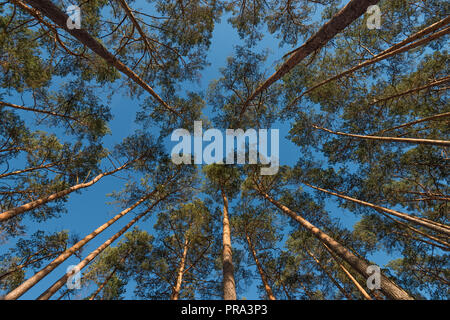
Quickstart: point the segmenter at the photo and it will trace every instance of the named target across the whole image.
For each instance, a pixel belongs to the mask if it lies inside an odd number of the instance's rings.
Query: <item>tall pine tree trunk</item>
[[[246,237],[248,245],[253,257],[259,273],[266,292],[267,296],[269,300],[276,300],[276,299],[270,286],[267,279],[266,275],[258,258],[257,255],[256,251],[252,242],[250,238],[246,232]]]
[[[334,254],[329,247],[324,244],[323,244],[326,249],[327,250],[338,265],[343,271],[355,286],[362,295],[368,300],[372,300],[372,299],[365,289],[359,284],[359,283],[347,269],[338,259]]]
[[[228,200],[226,195],[223,190],[221,191],[224,205],[223,208],[223,294],[224,300],[236,300],[236,294],[234,272],[234,267],[232,259],[231,232],[228,208]]]
[[[96,297],[106,285],[109,281],[114,275],[117,271],[120,266],[126,259],[128,255],[128,254],[124,256],[114,268],[113,270],[104,280],[94,293],[89,299],[90,300],[94,300]]]
[[[400,138],[396,137],[376,136],[366,135],[352,134],[335,131],[315,125],[313,123],[312,127],[332,134],[337,135],[360,139],[373,140],[377,141],[406,143],[415,144],[433,145],[442,146],[450,146],[450,141],[442,140],[421,139],[417,138]]]
[[[104,177],[115,173],[129,166],[132,162],[129,162],[113,170],[99,174],[95,178],[88,182],[75,185],[63,190],[50,195],[30,202],[18,207],[0,213],[0,222],[8,220],[22,213],[29,211],[49,202],[54,201],[67,195],[75,191],[92,186],[94,184]]]
[[[343,195],[314,186],[304,182],[302,182],[306,185],[312,188],[338,197],[344,199],[370,207],[379,210],[408,221],[427,228],[444,235],[445,236],[450,236],[450,227],[424,218],[416,217],[394,210],[386,208],[367,202]]]
[[[21,7],[21,8],[34,16],[42,14],[47,17],[57,25],[72,35],[82,44],[86,46],[107,62],[108,64],[124,74],[146,91],[152,95],[154,99],[158,101],[162,106],[176,115],[180,116],[180,113],[167,104],[145,81],[123,63],[114,55],[110,52],[98,41],[93,37],[84,29],[68,29],[67,22],[69,18],[68,15],[61,10],[49,0],[26,0],[25,2],[30,4],[33,8],[30,8],[24,4],[19,0],[14,0],[12,1]]]
[[[104,250],[108,247],[118,238],[123,234],[138,221],[150,211],[151,211],[154,206],[156,202],[155,203],[133,219],[119,231],[106,241],[95,250],[90,253],[87,257],[75,266],[71,272],[65,274],[43,293],[38,297],[38,300],[47,300],[60,289],[63,285],[67,283],[68,278],[73,275],[78,271],[80,272],[86,266],[94,259]],[[164,198],[160,199],[163,200]]]
[[[379,0],[351,0],[348,4],[337,13],[300,47],[290,53],[290,57],[282,64],[280,68],[255,90],[243,104],[240,114],[241,118],[249,104],[253,99],[266,90],[275,82],[281,78],[291,70],[299,63],[310,54],[318,50],[328,43],[332,38],[342,31],[355,20],[365,13],[368,7],[379,2]]]
[[[310,250],[306,249],[305,249],[308,254],[317,264],[320,268],[328,277],[339,290],[348,300],[353,300],[351,295],[341,286],[333,276],[325,267],[320,261]]]
[[[187,237],[185,235],[185,239],[183,245],[183,251],[178,269],[177,274],[176,282],[173,288],[171,296],[171,300],[178,300],[181,289],[182,282],[184,273],[185,271],[185,267],[188,250],[188,246],[189,242]]]
[[[364,278],[368,278],[372,275],[368,271],[369,264],[363,259],[359,258],[346,248],[321,230],[302,217],[298,215],[287,207],[272,198],[266,193],[259,190],[258,191],[262,196],[304,227],[323,243],[327,245],[334,253],[349,264],[355,270],[361,274]],[[392,299],[407,300],[414,300],[408,293],[398,286],[392,281],[382,274],[380,274],[381,290],[385,295]]]
[[[31,277],[16,288],[7,294],[5,297],[6,300],[14,300],[20,297],[52,271],[58,266],[79,250],[90,241],[119,219],[125,215],[147,199],[151,194],[149,194],[138,201],[134,204],[128,208],[122,211],[118,214],[79,241],[70,248],[65,251],[45,267]],[[156,205],[160,200],[157,200],[152,206]]]

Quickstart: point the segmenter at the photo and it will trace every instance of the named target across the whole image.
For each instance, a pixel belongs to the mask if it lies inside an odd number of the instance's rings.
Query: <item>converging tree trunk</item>
[[[347,196],[343,195],[314,186],[307,183],[303,183],[312,188],[338,197],[344,199],[370,207],[379,210],[408,221],[427,228],[444,235],[445,236],[450,236],[450,227],[427,219],[423,218],[416,217],[394,210],[386,208],[370,203]]]
[[[373,140],[387,142],[395,142],[415,144],[435,145],[440,146],[450,146],[450,141],[442,140],[421,139],[413,138],[400,138],[394,137],[376,136],[364,135],[352,134],[340,132],[335,131],[312,124],[312,127],[332,134],[337,135],[360,139]]]
[[[223,286],[224,300],[236,300],[236,293],[234,273],[234,267],[232,259],[231,232],[228,208],[228,200],[226,194],[222,190],[223,206]]]
[[[302,217],[298,215],[287,207],[272,198],[266,193],[260,190],[258,191],[262,196],[304,227],[322,242],[328,246],[335,254],[345,261],[365,278],[368,278],[372,275],[367,271],[370,265],[363,259],[359,258],[346,248],[321,230]],[[388,278],[380,273],[381,290],[385,295],[392,299],[407,300],[412,300],[413,298],[405,291]]]
[[[88,182],[75,185],[63,190],[42,198],[30,202],[18,207],[0,213],[0,222],[8,220],[20,214],[34,209],[40,206],[49,202],[54,201],[67,195],[75,191],[92,186],[102,178],[113,174],[129,166],[132,162],[128,162],[123,165],[113,170],[99,174],[95,178]]]
[[[244,103],[241,110],[240,115],[242,117],[251,101],[258,95],[267,89],[296,66],[299,63],[310,54],[326,45],[334,37],[359,17],[364,14],[369,6],[378,3],[380,0],[351,0],[348,4],[337,13],[312,36],[300,47],[290,53],[290,57],[283,63],[279,69],[259,86],[249,97]]]
[[[173,288],[171,296],[171,300],[178,300],[181,289],[183,278],[183,276],[185,271],[185,267],[188,250],[189,246],[188,248],[189,243],[188,239],[185,235],[185,239],[183,245],[183,252],[181,257],[179,266],[177,271],[177,275],[176,282]]]
[[[270,286],[265,272],[257,256],[257,254],[254,246],[248,234],[246,232],[246,237],[248,245],[253,257],[262,281],[265,290],[268,298],[270,300],[276,300],[276,299]]]
[[[74,267],[71,272],[65,274],[43,293],[38,297],[38,300],[47,300],[55,293],[65,284],[66,284],[69,277],[73,275],[77,272],[81,272],[81,270],[100,254],[103,250],[110,246],[113,242],[123,234],[132,226],[150,211],[151,211],[154,206],[156,202],[154,204],[133,219],[124,227],[101,245],[97,249],[92,252],[83,260]]]
[[[68,16],[49,0],[26,0],[32,7],[38,11],[32,13],[37,14],[41,13],[46,16],[61,28],[72,35],[81,43],[89,48],[103,59],[109,64],[124,74],[149,93],[165,108],[176,115],[180,116],[179,112],[174,109],[165,102],[146,82],[111,53],[99,42],[84,29],[69,29],[67,26]],[[19,3],[19,0],[13,0],[14,3]],[[23,4],[20,8],[24,8]],[[28,12],[33,8],[29,8]]]
[[[135,208],[140,204],[150,197],[151,193],[138,201],[134,204],[128,208],[124,210],[89,234],[70,248],[65,251],[45,267],[31,277],[16,288],[7,294],[5,297],[6,300],[15,300],[21,296],[63,262],[79,250],[90,241],[102,232],[119,219]],[[162,200],[158,200],[153,204],[152,204],[151,208],[161,201]]]

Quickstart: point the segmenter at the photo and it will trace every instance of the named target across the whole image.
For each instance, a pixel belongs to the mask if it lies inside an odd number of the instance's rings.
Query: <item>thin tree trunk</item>
[[[123,165],[113,170],[99,174],[95,178],[88,182],[75,185],[63,190],[42,198],[30,202],[18,207],[13,208],[2,213],[0,213],[0,222],[3,222],[12,218],[20,214],[31,210],[49,202],[56,200],[65,196],[75,191],[92,186],[94,184],[104,177],[115,173],[128,167],[132,162],[128,162]]]
[[[287,207],[272,198],[265,192],[258,190],[258,191],[262,196],[281,210],[287,215],[299,223],[304,227],[322,242],[335,252],[338,256],[349,264],[353,268],[365,278],[371,277],[367,270],[370,265],[363,259],[359,258],[346,248],[321,230],[302,217],[298,215]],[[392,281],[382,274],[380,274],[381,289],[385,295],[392,299],[409,300],[413,299],[408,293],[398,286]]]
[[[115,266],[113,270],[105,279],[102,283],[97,289],[94,293],[89,299],[90,300],[94,300],[96,297],[106,285],[109,281],[114,275],[118,269],[120,265],[124,262],[128,255],[127,253],[119,262],[118,265]]]
[[[355,20],[365,13],[368,7],[379,2],[379,0],[350,0],[348,4],[337,13],[312,36],[300,47],[289,53],[290,57],[285,61],[279,69],[254,91],[244,103],[240,113],[240,118],[244,114],[249,104],[253,99],[286,74],[305,58],[312,53],[318,50],[328,43],[332,38],[342,31]]]
[[[136,19],[131,9],[125,0],[117,0],[120,4],[135,27],[138,31],[144,43],[150,55],[154,49],[150,44],[145,33]]]
[[[450,76],[446,76],[448,77],[441,78],[434,81],[426,85],[425,85],[402,92],[383,98],[374,101],[369,104],[369,106],[370,106],[393,99],[406,95],[420,91],[421,91],[428,88],[442,84],[443,84],[450,81]]]
[[[179,266],[178,268],[176,282],[173,288],[170,300],[178,300],[181,289],[185,267],[188,250],[188,244],[189,242],[187,237],[185,235],[185,239],[183,245],[183,251]]]
[[[247,232],[246,233],[246,237],[248,245],[253,257],[259,273],[266,292],[267,296],[269,300],[276,300],[276,299],[271,288],[269,284],[265,273],[259,260],[257,256],[256,251]]]
[[[65,251],[45,267],[31,277],[9,293],[5,297],[6,300],[14,300],[18,298],[28,291],[32,287],[42,279],[63,262],[79,250],[86,244],[95,237],[102,232],[119,219],[125,215],[147,199],[150,198],[148,197],[156,191],[154,190],[153,192],[146,196],[142,198],[130,207],[124,210],[89,234],[70,248]],[[157,200],[152,206],[156,205],[160,200]]]
[[[118,238],[123,234],[132,226],[150,211],[151,211],[154,205],[152,205],[147,209],[133,219],[124,227],[92,252],[83,260],[75,266],[71,272],[65,274],[36,299],[39,300],[47,300],[55,293],[65,284],[66,284],[69,277],[73,275],[78,271],[80,272],[86,266],[94,259],[104,250],[108,247]]]
[[[440,21],[416,33],[397,44],[385,50],[371,58],[349,69],[327,79],[318,83],[305,91],[290,104],[289,107],[305,95],[326,84],[350,74],[362,68],[373,64],[382,60],[384,60],[392,56],[396,55],[425,44],[444,35],[448,34],[450,30],[448,28],[435,33],[424,39],[413,42],[417,39],[419,39],[428,34],[433,32],[446,25],[450,22],[450,18],[446,17]]]
[[[75,121],[79,122],[78,121],[76,118],[62,114],[59,114],[54,112],[41,109],[31,108],[14,104],[1,101],[0,102],[0,106],[5,106],[17,109],[34,112],[41,113],[58,117],[60,117]]]
[[[376,134],[381,134],[386,132],[402,128],[410,126],[423,122],[435,120],[438,120],[442,118],[450,117],[450,112],[446,112],[446,113],[439,114],[432,116],[420,119],[406,123],[405,123],[401,125],[380,131]]]
[[[348,300],[353,300],[351,296],[345,290],[337,281],[329,271],[323,265],[315,256],[310,250],[306,249],[305,249],[309,256],[311,256],[320,268],[328,277],[339,290]]]
[[[48,164],[39,166],[16,171],[5,173],[0,175],[0,178],[4,178],[13,175],[15,175],[28,172],[52,167],[58,164],[57,162],[53,162]]]
[[[43,257],[34,259],[26,262],[16,267],[15,268],[0,275],[0,280],[11,274],[20,270],[28,266],[29,265],[34,263],[51,257],[59,253],[61,252],[59,252],[57,253],[53,253]]]
[[[224,204],[223,209],[223,282],[224,300],[236,300],[236,294],[234,272],[234,267],[232,259],[231,233],[231,229],[230,225],[228,207],[228,200],[223,190],[221,191]]]
[[[335,261],[344,272],[351,281],[362,295],[368,300],[372,300],[371,296],[366,291],[353,276],[345,267],[342,263],[340,263],[338,259],[331,250],[328,246],[322,243],[326,249],[330,254]]]
[[[146,82],[111,53],[99,42],[84,29],[68,29],[67,24],[69,17],[61,10],[49,0],[24,0],[28,3],[39,12],[37,12],[30,8],[25,10],[35,15],[41,13],[50,19],[57,25],[76,38],[81,43],[89,48],[109,64],[124,74],[149,93],[165,108],[176,115],[181,116],[179,112],[174,109],[165,102]],[[20,3],[21,1],[17,0],[13,0],[14,3]],[[24,8],[23,4],[20,8]]]
[[[312,124],[311,126],[317,129],[336,135],[344,136],[354,138],[372,140],[387,142],[395,142],[415,144],[435,145],[440,146],[450,146],[450,141],[442,140],[421,139],[415,138],[400,138],[394,137],[376,136],[364,135],[352,134],[340,132],[335,131]]]
[[[448,237],[450,234],[450,227],[427,219],[413,216],[400,212],[390,209],[386,208],[370,203],[347,196],[343,195],[317,187],[311,185],[304,182],[304,184],[312,188],[338,197],[344,199],[373,208],[379,210],[408,221],[427,228],[444,235]]]

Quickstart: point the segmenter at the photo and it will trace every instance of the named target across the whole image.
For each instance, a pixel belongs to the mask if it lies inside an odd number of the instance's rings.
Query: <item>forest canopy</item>
[[[86,0],[75,3],[68,0],[0,0],[0,297],[4,299],[167,300],[190,299],[349,300],[447,300],[450,296],[449,254],[450,244],[449,205],[450,129],[448,35],[450,31],[450,3],[438,0],[266,0]],[[172,150],[182,132],[189,134],[189,152],[176,162]],[[199,135],[197,123],[204,125]]]

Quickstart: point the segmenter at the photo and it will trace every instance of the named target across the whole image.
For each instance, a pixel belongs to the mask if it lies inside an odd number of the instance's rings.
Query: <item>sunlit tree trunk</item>
[[[353,300],[350,294],[345,291],[345,290],[337,281],[333,276],[310,250],[306,249],[305,249],[308,254],[317,264],[320,268],[328,277],[339,290],[348,300]]]
[[[188,248],[189,242],[187,237],[186,236],[183,245],[183,251],[178,269],[177,274],[176,282],[173,288],[171,296],[171,300],[178,300],[181,289],[183,278],[184,273],[185,271],[185,267],[188,250]]]
[[[257,254],[253,244],[251,241],[250,237],[246,233],[246,238],[248,245],[253,257],[259,273],[266,292],[267,296],[269,300],[276,300],[276,299],[270,286],[268,282],[267,277],[257,256]]]
[[[69,17],[61,10],[49,0],[26,0],[25,2],[31,5],[34,8],[25,9],[28,12],[33,11],[34,15],[39,14],[43,14],[51,20],[57,25],[72,35],[81,43],[89,48],[109,64],[127,76],[142,88],[153,96],[163,107],[179,116],[180,116],[179,112],[174,109],[165,102],[146,82],[111,53],[99,42],[84,29],[68,29],[67,22]],[[18,0],[13,0],[14,3],[22,3]],[[23,5],[20,7],[24,9]]]
[[[266,193],[259,190],[257,191],[266,199],[277,207],[287,215],[304,227],[323,243],[327,245],[335,254],[345,261],[365,278],[372,276],[368,272],[368,268],[370,265],[363,259],[359,258],[346,248],[321,230],[302,217],[298,215],[287,207],[272,198]],[[392,281],[382,274],[380,274],[381,290],[387,296],[392,299],[409,300],[413,299],[408,293],[398,286]]]
[[[386,208],[370,203],[347,196],[343,195],[305,183],[304,184],[312,188],[338,197],[344,199],[370,207],[379,210],[408,221],[427,228],[442,234],[446,236],[450,236],[450,227],[427,219],[416,217],[400,212],[390,209]]]
[[[101,245],[97,249],[93,251],[83,260],[75,266],[71,272],[65,274],[43,293],[38,297],[38,300],[47,300],[61,288],[65,284],[66,284],[69,277],[75,274],[76,270],[80,272],[86,266],[94,259],[104,250],[108,247],[118,238],[123,234],[138,221],[150,211],[151,211],[154,206],[156,202],[154,204],[133,219],[124,227],[115,234]]]
[[[228,208],[228,200],[226,195],[222,189],[223,207],[223,282],[224,300],[236,300],[236,294],[234,272],[234,267],[232,259],[231,232]]]
[[[400,138],[396,137],[376,136],[352,134],[335,131],[315,125],[313,123],[312,127],[332,134],[337,135],[360,139],[373,140],[377,141],[406,143],[415,144],[436,145],[439,146],[450,146],[450,141],[442,140],[421,139],[415,138]]]
[[[40,206],[49,202],[54,201],[63,197],[75,191],[92,186],[94,184],[104,177],[115,173],[129,166],[132,162],[129,162],[113,170],[99,174],[95,178],[88,182],[75,185],[63,190],[42,198],[30,202],[18,207],[0,213],[0,222],[8,220],[20,214],[34,209]]]
[[[368,7],[379,2],[379,0],[352,0],[347,3],[347,5],[338,12],[299,48],[289,53],[290,57],[283,63],[279,69],[259,86],[249,97],[243,104],[240,115],[242,116],[251,101],[290,71],[307,56],[326,45],[329,41],[342,31],[355,20],[365,13]]]

